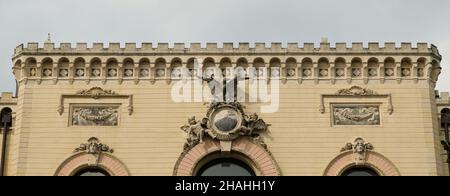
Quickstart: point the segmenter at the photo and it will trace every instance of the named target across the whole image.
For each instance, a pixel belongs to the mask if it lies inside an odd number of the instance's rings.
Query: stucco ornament
[[[363,88],[358,86],[353,86],[353,87],[346,89],[339,90],[336,94],[339,95],[346,95],[363,96],[371,95],[375,95],[379,94],[372,90]]]
[[[237,102],[225,103],[227,102],[213,102],[209,107],[206,116],[200,121],[196,121],[194,116],[188,119],[188,124],[181,127],[181,129],[188,135],[183,149],[187,150],[200,143],[202,143],[205,137],[221,141],[232,141],[237,139],[240,137],[250,137],[254,139],[254,141],[265,147],[266,146],[261,135],[268,132],[268,128],[271,124],[268,124],[256,114],[246,115],[241,104]]]
[[[94,87],[88,90],[81,90],[77,92],[77,95],[91,96],[92,98],[97,99],[101,96],[108,95],[117,95],[114,91],[108,90],[103,90],[102,88],[98,87]]]
[[[354,156],[355,164],[358,165],[364,165],[366,161],[366,152],[374,149],[373,145],[370,143],[366,143],[363,138],[358,138],[352,143],[347,143],[341,150],[341,152],[352,151]]]

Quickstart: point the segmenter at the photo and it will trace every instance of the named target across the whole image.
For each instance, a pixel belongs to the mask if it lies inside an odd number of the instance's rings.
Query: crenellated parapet
[[[396,43],[390,42],[384,43],[384,47],[379,43],[369,43],[366,48],[362,42],[348,43],[336,43],[333,48],[329,42],[321,42],[318,48],[314,43],[303,43],[302,45],[298,43],[287,43],[287,46],[283,46],[282,43],[239,43],[236,45],[232,43],[225,43],[221,44],[215,43],[207,43],[203,45],[200,43],[193,43],[189,44],[181,43],[175,43],[171,45],[167,43],[142,43],[139,45],[135,43],[125,43],[125,45],[118,43],[109,43],[107,47],[105,43],[94,43],[90,46],[86,43],[77,43],[74,45],[71,43],[60,43],[58,48],[54,43],[47,42],[40,46],[38,43],[28,43],[27,46],[22,44],[16,47],[14,57],[24,53],[24,54],[47,53],[51,54],[66,53],[100,53],[104,54],[111,53],[118,53],[131,54],[135,53],[150,54],[160,54],[169,53],[173,54],[186,53],[217,53],[221,54],[230,53],[261,53],[278,54],[276,53],[290,54],[303,53],[301,54],[316,53],[350,53],[350,54],[371,52],[380,53],[432,53],[436,58],[440,58],[440,54],[434,44],[429,47],[428,43],[417,43],[415,48],[412,43],[401,43],[399,48]]]
[[[16,78],[19,82],[33,81],[37,83],[48,82],[55,84],[61,81],[67,81],[72,84],[77,81],[84,81],[88,84],[92,81],[99,81],[104,84],[111,81],[116,81],[120,84],[125,81],[132,81],[136,84],[143,81],[153,82],[160,80],[170,81],[180,79],[180,68],[186,68],[193,73],[197,62],[203,71],[208,68],[218,68],[224,70],[230,67],[242,67],[249,74],[252,68],[261,69],[254,77],[268,80],[275,79],[280,79],[285,83],[293,79],[300,84],[304,82],[313,82],[317,84],[324,82],[332,84],[340,82],[350,83],[359,82],[367,84],[371,81],[376,81],[381,83],[393,81],[399,83],[406,81],[418,82],[425,79],[435,86],[440,70],[441,56],[434,44],[430,46],[426,43],[417,43],[415,47],[410,43],[401,43],[398,48],[395,43],[386,43],[382,46],[378,43],[369,43],[366,48],[363,43],[352,43],[350,47],[348,43],[336,43],[333,47],[328,41],[324,40],[317,46],[313,43],[288,43],[285,47],[280,43],[267,44],[263,43],[240,43],[236,46],[232,43],[207,43],[203,45],[199,43],[193,43],[189,45],[182,43],[176,43],[172,45],[165,43],[154,44],[150,43],[127,43],[123,46],[119,43],[109,43],[107,47],[102,43],[93,43],[91,47],[84,43],[62,43],[57,47],[51,42],[45,42],[41,48],[38,43],[28,43],[27,46],[19,45],[15,50],[13,60],[13,67]]]
[[[13,98],[13,93],[11,92],[2,92],[0,98],[0,105],[15,105],[17,102],[17,100],[14,96]]]

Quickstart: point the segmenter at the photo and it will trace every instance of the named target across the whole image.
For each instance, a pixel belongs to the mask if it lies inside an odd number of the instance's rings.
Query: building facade
[[[36,42],[18,46],[14,51],[12,68],[18,85],[17,98],[5,92],[0,100],[0,109],[11,108],[13,116],[13,124],[7,140],[6,175],[219,175],[223,174],[242,175],[314,175],[426,175],[448,175],[447,157],[441,143],[440,111],[450,106],[448,92],[437,96],[434,89],[441,69],[441,56],[435,46],[420,42],[415,48],[409,43],[402,43],[399,48],[393,43],[385,43],[382,48],[377,42],[364,47],[362,43],[353,43],[350,48],[344,43],[337,43],[334,48],[324,39],[318,48],[313,44],[288,44],[286,48],[277,42],[268,47],[258,42],[253,46],[242,42],[236,47],[226,42],[222,47],[212,42],[203,47],[199,44],[173,44],[159,44],[155,47],[147,42],[141,45],[110,43],[108,47],[96,42],[90,48],[84,43],[75,44],[62,43],[56,48],[54,43],[46,42],[41,48]],[[182,83],[199,83],[207,94],[214,91],[210,84],[218,79],[207,73],[209,68],[221,70],[236,68],[243,70],[244,78],[233,90],[244,91],[244,98],[219,101],[176,101],[173,96],[176,85]],[[250,101],[254,92],[260,93],[266,83],[268,94],[277,95],[278,104],[274,111],[266,112],[261,109],[273,103],[262,98]],[[197,71],[207,76],[196,77]],[[251,91],[256,82],[258,91]],[[271,88],[271,84],[277,84],[277,88]]]

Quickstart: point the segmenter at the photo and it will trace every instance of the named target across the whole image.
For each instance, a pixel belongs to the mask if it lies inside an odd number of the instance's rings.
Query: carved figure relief
[[[355,162],[356,165],[361,165],[365,164],[366,158],[366,152],[374,149],[373,145],[371,143],[367,143],[361,138],[356,138],[354,142],[352,143],[347,143],[341,150],[341,152],[352,151],[353,151]]]

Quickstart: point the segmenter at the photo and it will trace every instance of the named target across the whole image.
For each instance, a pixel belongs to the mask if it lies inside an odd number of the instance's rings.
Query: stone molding
[[[130,173],[124,164],[119,160],[110,154],[114,152],[112,148],[105,144],[99,142],[99,138],[94,137],[89,138],[87,143],[82,143],[79,147],[75,148],[73,152],[74,154],[65,160],[58,168],[55,173],[55,176],[70,176],[74,175],[79,171],[85,168],[92,167],[98,167],[103,169],[107,171],[110,175],[115,176],[129,176]]]
[[[121,95],[114,92],[110,90],[103,90],[102,88],[98,87],[93,87],[93,88],[86,90],[81,90],[74,94],[62,94],[60,97],[60,101],[59,105],[57,109],[58,112],[61,116],[64,112],[64,100],[68,98],[75,98],[94,99],[109,98],[126,99],[128,100],[128,104],[127,108],[129,115],[132,115],[134,109],[133,106],[133,95]]]
[[[394,111],[394,107],[392,103],[392,99],[391,94],[379,94],[376,92],[372,90],[363,88],[358,86],[353,86],[353,87],[346,89],[342,89],[337,92],[338,93],[332,94],[321,94],[320,97],[320,101],[319,110],[323,115],[325,112],[325,99],[328,98],[386,98],[387,102],[387,112],[391,115],[392,115]]]

